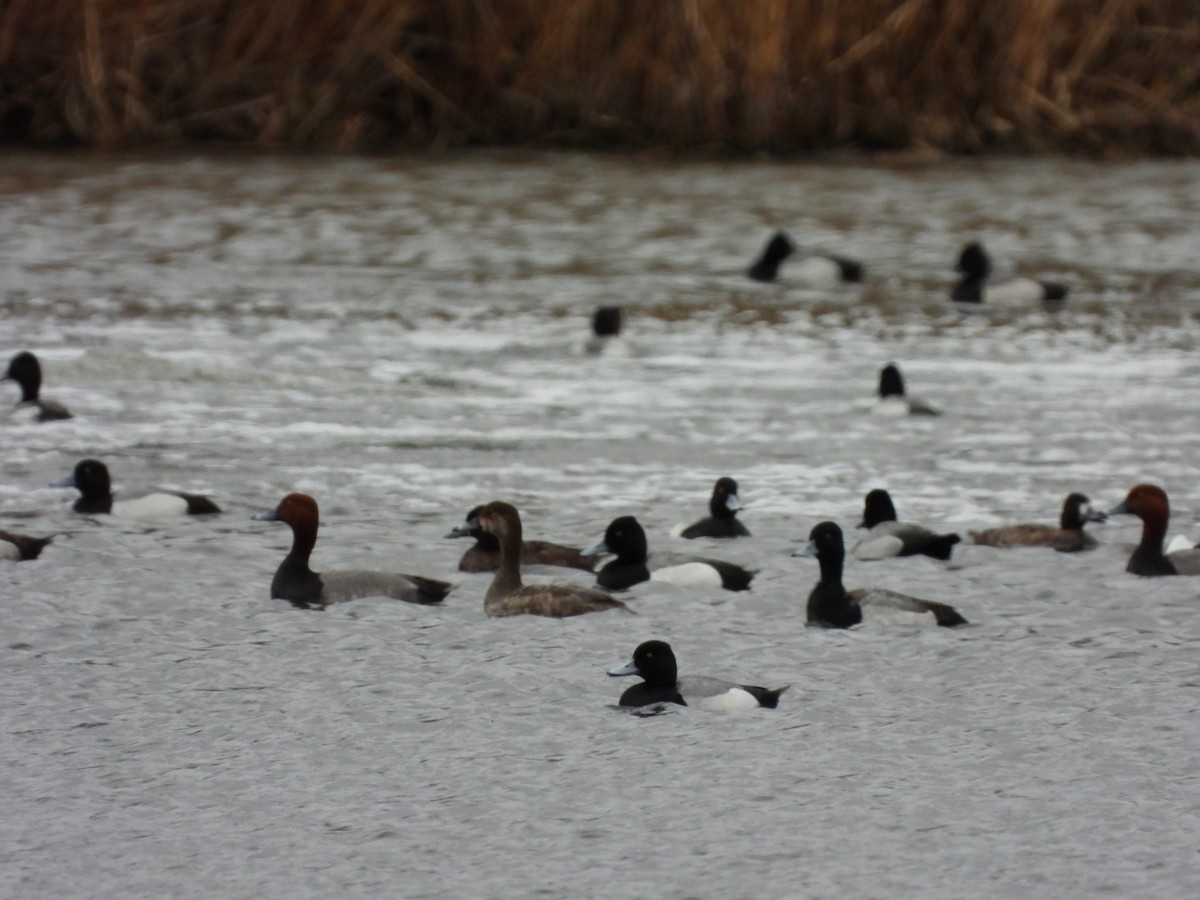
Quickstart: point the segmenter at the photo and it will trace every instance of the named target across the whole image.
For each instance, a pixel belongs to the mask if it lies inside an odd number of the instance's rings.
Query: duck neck
[[[294,564],[299,564],[308,570],[310,557],[315,545],[317,533],[317,528],[305,526],[293,526],[293,543],[286,559]]]
[[[499,539],[500,563],[484,601],[488,602],[502,598],[519,589],[523,586],[520,570],[522,535],[520,526],[510,522],[507,533]]]
[[[820,555],[818,559],[821,577],[821,583],[830,586],[841,587],[844,563],[844,555],[833,556],[827,555]]]
[[[1138,554],[1151,554],[1161,557],[1163,553],[1163,547],[1167,530],[1167,518],[1156,517],[1143,519],[1143,524],[1141,540],[1138,549]]]

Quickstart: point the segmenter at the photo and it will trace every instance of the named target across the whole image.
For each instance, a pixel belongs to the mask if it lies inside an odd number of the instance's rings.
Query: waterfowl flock
[[[480,600],[488,617],[538,616],[563,618],[603,612],[637,615],[636,589],[649,581],[690,589],[748,592],[757,573],[734,561],[677,552],[651,553],[648,533],[633,513],[612,518],[599,542],[588,548],[525,538],[521,513],[510,501],[481,499],[445,537],[473,540],[458,562],[459,572],[493,574]],[[366,597],[385,597],[420,605],[438,605],[460,586],[435,577],[382,570],[313,570],[310,565],[320,522],[316,498],[294,491],[254,520],[284,522],[292,531],[292,546],[269,580],[269,596],[303,609],[318,609]],[[1128,563],[1127,572],[1148,577],[1200,574],[1200,548],[1189,541],[1165,547],[1170,510],[1166,492],[1152,484],[1138,484],[1107,513],[1094,510],[1088,497],[1075,491],[1066,496],[1058,525],[1020,524],[968,532],[975,545],[994,548],[1047,547],[1065,553],[1093,549],[1098,541],[1084,526],[1118,514],[1142,519],[1142,538]],[[967,617],[951,602],[914,597],[888,588],[845,588],[843,581],[847,550],[842,528],[835,521],[821,521],[792,556],[815,558],[819,566],[805,605],[806,625],[841,630],[897,616],[948,628],[968,625]],[[672,704],[707,710],[775,708],[788,687],[767,688],[702,676],[679,676],[672,646],[657,638],[638,645],[629,663],[607,670],[610,676],[638,675],[643,681],[620,695],[619,706],[633,708]],[[115,490],[106,463],[87,457],[54,486],[79,491],[71,509],[83,515],[138,519],[221,515],[222,509],[206,495],[171,489]],[[900,520],[889,492],[878,488],[866,494],[860,528],[865,530],[848,551],[859,562],[918,556],[949,562],[962,539],[957,533]],[[745,273],[751,280],[820,287],[860,283],[866,275],[862,264],[847,257],[801,249],[784,231],[777,231]],[[953,304],[1062,308],[1068,289],[1059,283],[1032,278],[993,284],[991,260],[978,241],[963,247],[956,267],[963,277],[949,292]],[[64,406],[41,396],[42,368],[35,354],[23,350],[12,357],[0,381],[16,382],[21,392],[8,418],[11,422],[47,425],[73,417]],[[671,536],[686,540],[754,539],[738,515],[745,509],[735,479],[722,475],[712,487],[707,516],[672,531]],[[890,416],[940,416],[942,411],[908,394],[899,365],[890,361],[880,369],[872,413]],[[620,306],[596,308],[582,352],[595,357],[630,355]],[[53,539],[0,530],[0,560],[37,561]],[[595,587],[568,581],[524,581],[522,568],[555,567],[595,575]],[[953,600],[953,584],[947,579],[948,599]],[[634,592],[621,600],[610,592]]]

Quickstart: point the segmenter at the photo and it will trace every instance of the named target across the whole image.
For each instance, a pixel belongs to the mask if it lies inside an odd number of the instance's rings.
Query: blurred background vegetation
[[[348,151],[498,145],[658,148],[706,152],[790,152],[835,148],[953,152],[1050,151],[1119,156],[1200,152],[1200,0],[5,0],[0,6],[0,138],[8,143],[124,148],[214,143],[272,148]]]

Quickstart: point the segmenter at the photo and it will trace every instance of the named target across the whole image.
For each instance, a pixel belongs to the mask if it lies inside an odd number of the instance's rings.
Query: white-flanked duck
[[[850,283],[857,283],[863,281],[864,267],[860,262],[842,256],[813,252],[801,252],[785,231],[777,230],[770,238],[760,254],[747,271],[747,276],[755,281],[768,282],[780,280],[781,266],[795,255],[794,261],[788,262],[783,272],[785,281],[802,287],[817,288],[828,288]]]
[[[600,306],[594,312],[591,324],[592,333],[584,344],[584,349],[587,354],[607,357],[622,358],[633,355],[631,347],[622,335],[623,321],[623,312],[620,306]]]
[[[1098,545],[1096,540],[1083,529],[1087,522],[1106,522],[1107,516],[1104,512],[1093,509],[1087,496],[1078,492],[1070,494],[1065,498],[1058,527],[1042,524],[1022,524],[968,532],[975,544],[1004,548],[1026,546],[1049,547],[1061,552],[1076,552],[1091,549]]]
[[[887,609],[916,614],[920,620],[932,615],[938,626],[950,627],[967,624],[965,618],[953,607],[939,602],[924,600],[884,589],[858,589],[848,592],[842,582],[845,552],[842,530],[835,522],[827,521],[818,524],[811,530],[809,543],[793,552],[793,556],[817,558],[820,568],[820,579],[809,595],[806,612],[808,624],[828,628],[848,628],[863,622],[865,609]]]
[[[24,417],[39,422],[70,419],[72,415],[62,404],[39,397],[42,380],[42,373],[39,361],[32,352],[23,351],[16,354],[10,361],[4,374],[0,377],[0,381],[15,381],[20,387],[23,395],[9,415],[14,418]]]
[[[959,255],[956,270],[962,276],[953,289],[951,295],[952,302],[963,304],[1013,308],[1058,310],[1065,306],[1068,289],[1060,283],[1025,277],[1017,278],[1001,283],[990,283],[988,279],[992,271],[991,260],[980,242],[971,242],[964,246]]]
[[[885,365],[880,372],[876,401],[871,411],[877,415],[898,416],[910,415],[927,416],[937,416],[941,414],[939,410],[919,399],[907,394],[903,377],[898,366],[893,362]]]
[[[857,542],[852,551],[855,558],[864,561],[876,560],[900,556],[923,555],[942,560],[949,560],[954,546],[962,540],[957,533],[938,534],[920,525],[897,521],[897,514],[889,493],[882,489],[874,489],[865,496],[863,520],[858,527],[868,529],[867,535]]]
[[[276,571],[271,584],[271,599],[283,599],[300,608],[323,608],[332,604],[367,597],[386,597],[425,605],[440,603],[454,586],[449,583],[417,575],[358,570],[330,571],[318,573],[311,570],[309,560],[315,546],[319,524],[319,510],[315,499],[304,493],[288,493],[275,509],[253,516],[255,520],[284,522],[292,529],[293,537],[291,549]]]
[[[520,572],[522,537],[522,523],[517,509],[505,501],[494,501],[482,507],[476,518],[480,526],[499,540],[501,553],[500,566],[485,595],[484,608],[488,616],[508,616],[526,614],[556,617],[564,617],[616,609],[632,612],[624,603],[599,590],[582,586],[559,584],[524,584]]]
[[[202,495],[160,488],[141,491],[113,492],[110,475],[105,464],[95,459],[85,459],[76,464],[72,474],[51,484],[52,487],[75,488],[81,495],[72,506],[74,511],[86,514],[99,514],[106,513],[125,518],[153,518],[183,515],[204,515],[221,513],[220,508],[210,499]]]
[[[751,685],[744,685],[706,676],[678,676],[676,659],[670,645],[664,641],[652,640],[640,644],[628,662],[608,670],[608,675],[614,677],[639,675],[644,681],[628,689],[620,696],[619,704],[624,707],[642,707],[655,704],[672,703],[708,711],[728,711],[761,707],[775,709],[781,696],[791,685],[772,689]]]
[[[606,563],[598,572],[597,581],[600,586],[609,590],[625,590],[644,581],[659,581],[696,587],[718,587],[733,591],[748,590],[755,573],[733,563],[698,557],[692,557],[651,569],[648,565],[649,552],[646,533],[634,516],[622,516],[612,521],[607,528],[602,542],[584,551],[588,555],[614,554],[617,558]]]

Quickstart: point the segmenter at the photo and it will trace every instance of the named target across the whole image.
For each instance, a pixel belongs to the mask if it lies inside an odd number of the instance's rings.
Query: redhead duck
[[[53,536],[40,538],[24,535],[0,529],[0,559],[14,561],[25,561],[37,559],[44,548],[53,540]]]
[[[72,474],[51,484],[52,487],[75,488],[82,494],[73,505],[74,511],[87,514],[109,513],[116,516],[128,518],[151,518],[180,515],[203,515],[221,513],[220,508],[208,498],[201,495],[163,489],[139,493],[131,493],[117,499],[112,489],[109,472],[104,463],[94,459],[86,459],[77,463]]]
[[[72,418],[72,414],[62,405],[53,401],[40,399],[39,395],[42,379],[40,363],[33,353],[22,351],[12,358],[5,373],[0,377],[0,381],[15,381],[22,389],[22,397],[10,415],[27,415],[34,421],[43,422],[68,419]]]
[[[896,416],[909,415],[934,416],[941,415],[940,411],[918,399],[906,395],[904,380],[896,363],[889,363],[880,370],[877,400],[872,410],[875,414]]]
[[[991,273],[991,260],[980,242],[971,242],[963,247],[955,269],[963,275],[952,291],[951,298],[954,303],[1020,308],[1042,307],[1048,310],[1061,309],[1065,304],[1068,289],[1061,284],[1030,278],[1018,278],[998,284],[989,284],[988,279]]]
[[[496,537],[500,544],[501,559],[499,568],[485,596],[484,607],[488,616],[506,616],[528,614],[555,617],[564,617],[619,608],[631,612],[624,603],[598,590],[580,586],[557,584],[523,585],[520,572],[520,552],[522,544],[522,523],[516,507],[502,501],[494,501],[482,507],[476,518],[483,530]]]
[[[726,711],[761,707],[775,709],[781,696],[791,685],[774,689],[734,683],[706,676],[678,676],[676,659],[669,644],[663,641],[651,640],[640,644],[629,661],[609,670],[607,674],[612,677],[639,675],[644,681],[628,689],[620,696],[619,704],[624,707],[641,707],[653,704],[672,703],[708,711]]]
[[[750,533],[736,517],[738,511],[743,508],[738,495],[738,483],[731,477],[722,477],[715,483],[709,506],[711,515],[688,526],[679,533],[680,537],[690,539],[705,537],[716,538],[749,537]]]
[[[425,605],[440,603],[454,586],[448,583],[416,575],[367,571],[342,571],[315,573],[309,568],[309,559],[315,545],[319,523],[319,509],[314,497],[300,493],[290,493],[283,498],[275,509],[255,515],[254,519],[264,521],[281,521],[290,526],[293,534],[292,548],[277,569],[271,584],[271,599],[286,599],[298,608],[323,608],[334,603],[369,597],[387,597]]]
[[[623,314],[620,306],[601,306],[595,310],[592,320],[592,333],[584,345],[585,352],[591,355],[598,355],[614,357],[627,357],[631,355],[631,348],[622,336]]]
[[[975,544],[997,547],[1037,546],[1050,547],[1061,552],[1074,552],[1092,549],[1097,545],[1097,541],[1083,530],[1086,522],[1104,522],[1107,517],[1105,513],[1092,508],[1088,497],[1080,493],[1071,493],[1064,500],[1059,527],[1039,524],[1023,524],[969,532]]]
[[[1123,501],[1108,511],[1108,515],[1134,515],[1141,519],[1143,524],[1141,540],[1127,564],[1126,571],[1141,576],[1189,575],[1200,575],[1200,549],[1195,548],[1178,550],[1169,554],[1164,554],[1163,545],[1168,526],[1170,509],[1167,494],[1159,487],[1145,483],[1134,486]]]
[[[857,283],[863,280],[864,269],[861,263],[841,256],[805,252],[798,260],[789,264],[786,270],[787,280],[804,287],[825,288],[848,283]],[[772,282],[778,280],[781,267],[785,261],[800,251],[785,230],[779,230],[774,233],[747,272],[749,278],[762,282]]]
[[[860,589],[848,592],[841,583],[845,554],[842,530],[836,523],[827,521],[818,524],[811,530],[809,543],[793,552],[793,556],[817,558],[820,566],[820,579],[810,594],[807,603],[807,624],[830,628],[848,628],[863,621],[863,607],[882,607],[919,614],[923,619],[927,614],[933,614],[937,625],[949,627],[966,624],[965,618],[949,605],[920,599],[883,589]]]
[[[755,573],[732,563],[703,558],[692,558],[680,563],[650,570],[647,565],[648,549],[646,534],[634,516],[622,516],[610,523],[601,542],[585,551],[589,555],[614,554],[617,558],[608,562],[599,571],[597,581],[601,587],[611,590],[624,590],[648,580],[661,581],[683,585],[721,587],[733,591],[748,590]]]
[[[447,533],[446,538],[472,537],[477,542],[465,551],[458,565],[460,571],[475,573],[495,571],[500,565],[500,544],[495,536],[483,530],[477,519],[482,506],[477,506],[468,512],[465,521]],[[575,548],[542,541],[522,541],[521,562],[524,566],[535,564],[575,568],[587,571],[593,571],[600,555],[586,554]]]
[[[874,489],[865,496],[863,520],[858,527],[869,529],[867,535],[855,545],[852,552],[856,559],[867,561],[899,556],[924,555],[941,560],[950,560],[954,545],[961,541],[959,534],[951,533],[939,535],[919,525],[897,521],[897,515],[890,496],[886,490]]]

